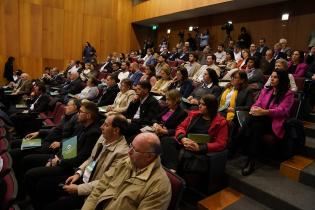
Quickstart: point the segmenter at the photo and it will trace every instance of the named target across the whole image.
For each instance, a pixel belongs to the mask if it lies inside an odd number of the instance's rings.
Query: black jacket
[[[77,126],[73,136],[77,136],[77,157],[69,159],[62,159],[60,163],[61,168],[62,167],[71,169],[79,167],[86,159],[88,159],[91,154],[93,148],[99,137],[101,133],[98,123],[95,122],[90,125],[87,127],[82,126],[84,125],[79,125]]]
[[[98,100],[98,104],[96,105],[100,106],[104,106],[113,104],[115,99],[117,95],[120,91],[119,87],[117,84],[104,90],[103,94],[102,94]]]
[[[143,104],[140,104],[140,101],[132,102],[129,105],[125,114],[125,115],[127,119],[131,119],[131,122],[140,125],[151,125],[153,124],[153,120],[157,117],[160,111],[160,107],[158,101],[150,94]],[[137,111],[139,106],[140,106],[140,118],[138,119],[133,119],[133,118]]]
[[[178,87],[179,85],[180,89],[180,92],[182,97],[186,98],[190,95],[193,90],[193,88],[192,81],[188,79],[184,81],[180,84],[176,83],[178,82],[172,83],[171,83],[170,87],[169,85],[169,90],[172,89],[174,89]]]
[[[30,113],[35,113],[44,112],[49,110],[49,106],[48,105],[50,101],[50,97],[46,94],[44,94],[42,95],[38,97],[40,98],[36,98],[29,102],[31,104],[29,105],[34,104],[34,108],[33,110],[29,110]]]
[[[80,93],[83,88],[82,81],[80,78],[76,78],[78,79],[69,82],[65,84],[63,88],[61,89],[60,93],[61,95],[65,95],[69,93],[74,94],[74,95]]]
[[[167,128],[168,132],[167,136],[174,136],[175,134],[176,128],[187,116],[187,112],[184,111],[181,107],[182,106],[178,106],[175,111],[166,121],[167,122],[162,123]],[[160,123],[162,122],[162,118],[169,110],[170,109],[166,108],[158,115],[156,123]]]

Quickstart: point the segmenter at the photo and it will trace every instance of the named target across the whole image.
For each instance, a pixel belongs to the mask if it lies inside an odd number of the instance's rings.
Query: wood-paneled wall
[[[174,47],[179,40],[178,33],[180,31],[185,31],[185,40],[187,39],[188,29],[189,26],[199,26],[201,31],[209,29],[211,37],[210,38],[210,44],[213,49],[216,49],[217,45],[225,40],[226,35],[225,31],[221,30],[221,26],[228,20],[232,20],[234,25],[234,31],[230,34],[235,41],[240,33],[240,27],[245,26],[251,35],[253,41],[257,44],[260,37],[265,37],[267,40],[267,45],[271,46],[282,38],[287,38],[290,46],[294,49],[307,49],[307,43],[310,32],[315,30],[315,5],[312,0],[302,0],[300,1],[292,1],[257,7],[253,8],[206,16],[162,24],[159,25],[158,32],[158,44],[166,36],[166,32],[169,27],[172,31],[169,40],[170,46]],[[284,10],[289,11],[290,15],[290,18],[288,22],[281,21],[281,15]],[[194,36],[194,32],[190,33]]]
[[[177,0],[148,0],[150,1],[145,1],[138,4],[134,6],[133,11],[133,22],[139,21],[155,17],[157,17],[165,15],[183,11],[211,5],[232,1],[233,0]]]
[[[4,64],[9,56],[14,56],[16,59],[15,65],[35,78],[41,75],[45,66],[56,66],[60,69],[64,69],[70,59],[81,59],[82,50],[85,42],[88,41],[96,48],[98,61],[104,59],[109,53],[114,51],[125,52],[129,51],[132,38],[130,34],[132,33],[131,21],[132,17],[132,0],[0,0],[0,81],[3,85],[2,77]]]

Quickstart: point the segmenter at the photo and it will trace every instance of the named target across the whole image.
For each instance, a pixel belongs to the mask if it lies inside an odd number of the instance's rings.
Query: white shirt
[[[147,96],[143,99],[140,101],[140,104],[137,110],[137,111],[134,116],[133,119],[139,119],[140,117],[140,108],[141,106],[148,97],[150,95]]]
[[[222,63],[226,58],[226,52],[224,51],[220,52],[216,52],[214,55],[216,56],[216,62],[218,63]]]
[[[124,71],[126,72],[120,72],[118,75],[118,79],[120,80],[119,84],[120,84],[122,80],[128,78],[128,77],[130,73],[129,71]]]
[[[235,61],[237,62],[242,59],[241,55],[241,51],[240,51],[237,53],[233,52],[234,54]]]

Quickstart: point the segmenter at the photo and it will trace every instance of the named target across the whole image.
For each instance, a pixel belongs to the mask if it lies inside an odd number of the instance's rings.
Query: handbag
[[[179,170],[185,173],[204,173],[208,171],[208,165],[207,158],[205,154],[198,154],[194,152],[186,150],[182,148],[180,151],[179,156]]]

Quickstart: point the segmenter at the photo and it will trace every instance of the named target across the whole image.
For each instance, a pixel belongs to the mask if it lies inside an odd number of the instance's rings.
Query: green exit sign
[[[157,25],[153,25],[152,28],[152,30],[157,30],[158,26]]]

